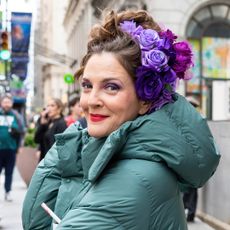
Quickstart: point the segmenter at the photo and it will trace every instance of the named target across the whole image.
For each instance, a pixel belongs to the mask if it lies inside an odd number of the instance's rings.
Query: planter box
[[[21,147],[21,151],[17,154],[16,165],[21,176],[28,187],[30,182],[30,181],[36,167],[39,161],[37,156],[36,155],[37,150],[36,148],[28,147]]]

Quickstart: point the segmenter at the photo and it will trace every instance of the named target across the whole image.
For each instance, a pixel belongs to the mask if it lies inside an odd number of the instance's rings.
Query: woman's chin
[[[111,133],[109,133],[100,129],[90,129],[88,126],[88,133],[91,137],[98,138],[102,138],[107,136]]]

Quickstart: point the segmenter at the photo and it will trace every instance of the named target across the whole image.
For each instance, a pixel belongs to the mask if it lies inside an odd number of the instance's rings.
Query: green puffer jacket
[[[18,146],[17,141],[14,137],[13,138],[9,131],[10,129],[14,129],[19,131],[19,126],[16,117],[15,113],[11,110],[5,113],[0,107],[0,150],[9,149],[17,151],[16,150]]]
[[[88,136],[87,132],[76,125],[71,126],[65,133],[56,136],[56,142],[44,159],[38,166],[30,184],[23,206],[23,225],[25,230],[32,229],[52,229],[51,219],[43,210],[40,205],[44,201],[62,220],[57,229],[66,230],[74,229],[85,230],[174,230],[183,230],[187,229],[180,192],[179,183],[200,187],[212,176],[218,164],[220,157],[215,146],[213,139],[206,122],[184,98],[178,95],[176,101],[149,115],[142,116],[133,121],[128,121],[106,138],[96,139]]]

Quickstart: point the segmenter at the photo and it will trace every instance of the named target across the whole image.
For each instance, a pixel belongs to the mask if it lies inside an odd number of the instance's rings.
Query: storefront
[[[193,47],[194,53],[194,66],[192,71],[193,77],[186,85],[186,95],[190,95],[196,98],[200,103],[201,111],[206,118],[214,120],[225,120],[230,118],[230,106],[229,102],[230,88],[230,3],[228,4],[213,4],[207,5],[193,14],[187,26],[186,36],[190,41]]]

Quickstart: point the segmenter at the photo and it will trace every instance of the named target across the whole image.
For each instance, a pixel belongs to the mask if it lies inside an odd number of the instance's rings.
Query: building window
[[[221,3],[219,4],[213,4],[203,7],[193,14],[187,26],[186,35],[192,44],[195,55],[194,59],[195,61],[195,65],[193,69],[193,79],[186,84],[186,95],[191,95],[199,99],[202,111],[208,119],[212,119],[213,103],[212,97],[213,97],[212,91],[213,83],[220,81],[230,81],[230,68],[229,64],[230,56],[230,3]]]

